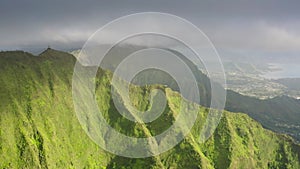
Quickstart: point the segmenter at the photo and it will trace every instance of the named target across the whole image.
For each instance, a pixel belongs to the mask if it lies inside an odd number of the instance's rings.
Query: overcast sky
[[[184,18],[190,21],[199,27],[211,40],[218,49],[242,55],[299,55],[300,51],[300,0],[246,0],[226,1],[212,0],[208,1],[194,0],[185,1],[181,0],[124,0],[116,1],[110,0],[106,1],[102,0],[96,1],[88,0],[84,1],[72,0],[63,1],[59,0],[44,1],[36,0],[19,1],[9,0],[0,0],[0,50],[28,49],[45,47],[49,46],[60,49],[80,48],[90,35],[106,23],[122,16],[138,12],[161,12],[173,14]]]

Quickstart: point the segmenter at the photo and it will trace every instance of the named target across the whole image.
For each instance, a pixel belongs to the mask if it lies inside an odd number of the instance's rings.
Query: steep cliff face
[[[228,168],[300,168],[299,161],[300,147],[292,142],[289,137],[277,134],[265,129],[258,123],[245,114],[225,112],[214,134],[203,144],[199,143],[199,134],[208,112],[207,108],[199,106],[200,110],[194,126],[188,136],[172,149],[158,156],[140,159],[132,159],[118,156],[108,153],[97,146],[86,134],[79,123],[74,111],[72,96],[72,72],[76,60],[73,56],[66,53],[48,49],[39,56],[35,56],[20,51],[14,52],[0,52],[0,59],[0,164],[0,168],[217,168],[221,169]],[[164,86],[157,85],[140,87],[132,86],[130,96],[133,105],[140,110],[146,110],[150,105],[148,99],[151,89],[158,88],[165,92],[167,99],[167,106],[162,116],[150,123],[144,124],[136,124],[122,117],[115,108],[111,96],[111,88],[110,84],[111,76],[109,71],[99,70],[96,80],[96,93],[98,105],[109,124],[120,132],[130,136],[140,137],[159,134],[171,126],[179,112],[177,101],[181,98],[180,94]]]

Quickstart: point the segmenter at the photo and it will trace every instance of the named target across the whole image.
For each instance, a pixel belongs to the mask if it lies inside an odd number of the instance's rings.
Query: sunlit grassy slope
[[[261,123],[264,127],[276,132],[288,134],[300,143],[299,125],[300,127],[300,101],[291,97],[283,96],[276,97],[272,99],[261,100],[253,97],[245,96],[230,90],[227,90],[227,98],[226,100],[225,109],[231,112],[240,112],[248,114],[252,118]],[[199,104],[206,107],[209,107],[211,100],[211,80],[199,70],[197,65],[179,52],[173,50],[167,49],[188,65],[190,69],[193,73],[198,85],[200,96],[200,100]],[[108,52],[107,57],[104,58],[102,66],[106,69],[114,71],[117,65],[127,56],[132,53],[140,50],[146,48],[141,46],[116,46]],[[167,84],[173,91],[179,91],[177,84],[168,74],[156,70],[152,72],[149,71],[142,76],[135,78],[139,81],[147,80],[148,81],[157,81],[161,84]],[[221,92],[225,89],[220,85],[215,83],[215,92]],[[185,79],[187,85],[190,86],[190,79]],[[217,103],[223,98],[214,98]],[[180,77],[187,78],[184,74]]]
[[[211,138],[202,145],[197,141],[203,123],[208,112],[207,108],[201,107],[196,123],[189,135],[174,148],[158,156],[141,159],[132,159],[113,155],[103,150],[90,140],[81,127],[75,115],[72,99],[72,77],[73,67],[76,60],[73,56],[63,52],[48,49],[38,57],[20,51],[0,53],[0,168],[189,168],[217,168],[221,169],[230,168],[300,168],[299,161],[300,147],[292,142],[290,138],[285,136],[276,134],[270,131],[263,129],[261,125],[244,114],[225,112],[217,129]],[[159,134],[172,124],[178,111],[178,102],[180,95],[168,88],[159,85],[153,86],[139,87],[131,86],[131,100],[134,106],[141,110],[146,110],[149,106],[148,97],[151,89],[158,88],[165,92],[168,102],[165,110],[161,117],[154,121],[145,125],[133,123],[120,115],[115,109],[110,92],[110,86],[111,72],[100,70],[96,81],[96,91],[98,104],[110,125],[121,132],[131,136],[140,137]]]

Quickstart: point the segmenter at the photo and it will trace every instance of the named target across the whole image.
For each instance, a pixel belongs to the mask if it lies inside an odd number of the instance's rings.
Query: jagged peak
[[[49,53],[57,52],[61,52],[63,51],[59,51],[54,49],[52,49],[49,45],[44,51],[39,54],[39,56]]]
[[[73,59],[74,58],[75,60],[75,57],[71,54],[67,52],[62,51],[54,49],[48,46],[47,49],[46,49],[37,56],[44,57],[56,58],[69,57]]]

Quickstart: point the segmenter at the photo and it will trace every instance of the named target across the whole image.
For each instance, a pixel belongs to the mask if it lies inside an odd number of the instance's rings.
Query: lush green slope
[[[29,53],[19,52],[0,52],[0,114],[0,168],[113,168],[237,168],[300,168],[299,159],[300,147],[292,142],[290,138],[263,129],[261,125],[244,114],[236,113],[225,113],[216,131],[210,139],[202,145],[198,142],[200,130],[208,112],[207,108],[201,108],[196,124],[192,130],[191,134],[187,137],[173,149],[158,156],[141,159],[131,159],[113,155],[103,150],[90,140],[79,124],[73,108],[71,88],[72,73],[75,60],[72,55],[49,49],[39,56],[33,56]],[[181,96],[169,88],[160,86],[132,87],[131,100],[138,109],[145,110],[149,105],[147,100],[150,90],[154,87],[158,87],[164,91],[167,97],[168,103],[165,111],[160,118],[146,125],[136,124],[122,117],[114,108],[110,93],[110,81],[111,75],[109,71],[99,70],[96,90],[98,104],[110,125],[125,134],[138,137],[157,134],[161,132],[170,126],[178,113],[178,100]]]
[[[255,98],[242,95],[233,91],[228,90],[227,95],[225,109],[232,112],[242,112],[247,114],[251,117],[260,122],[263,126],[276,132],[288,134],[294,138],[298,141],[300,141],[300,101],[296,99],[289,97],[284,96],[278,97],[272,99],[262,100]],[[197,80],[200,96],[200,102],[199,104],[207,107],[210,106],[211,100],[211,84],[209,78],[199,70],[197,66],[183,55],[176,51],[170,50],[172,52],[185,62],[189,66]],[[109,51],[107,57],[103,61],[102,67],[109,69],[113,71],[118,63],[120,63],[125,57],[131,53],[139,50],[145,48],[141,46],[117,46]],[[166,84],[172,89],[176,91],[180,91],[174,79],[169,76],[165,73],[161,71],[157,70],[153,70],[145,73],[136,80],[139,81],[145,80],[146,81],[158,82],[161,84]],[[221,85],[215,84],[216,90],[220,91],[224,90]],[[186,81],[190,81],[187,78]]]

